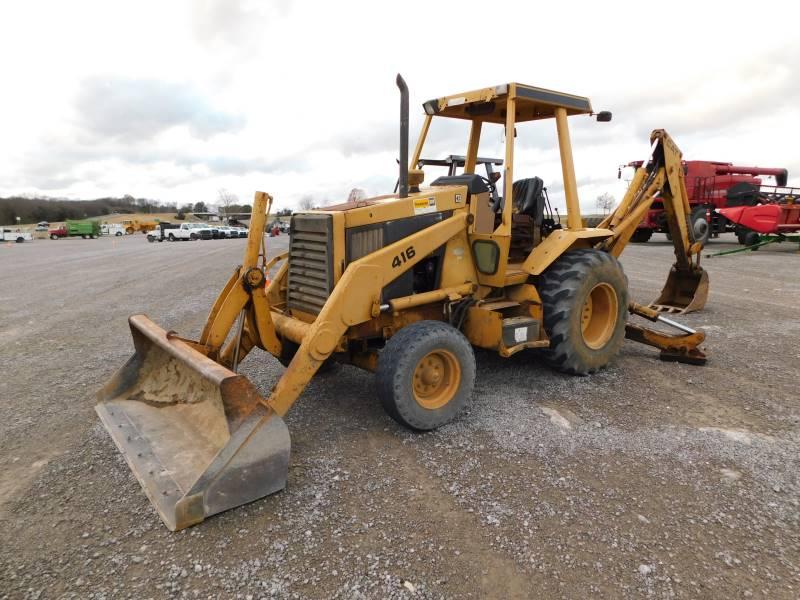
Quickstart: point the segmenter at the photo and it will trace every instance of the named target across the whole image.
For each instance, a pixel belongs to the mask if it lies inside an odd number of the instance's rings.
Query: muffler
[[[682,314],[702,309],[706,304],[709,291],[709,280],[707,272],[699,266],[695,266],[690,270],[680,270],[673,266],[670,271],[666,282],[658,298],[649,306],[653,309],[662,312],[677,314]]]
[[[290,436],[284,421],[267,406],[250,381],[207,357],[188,343],[165,331],[143,315],[133,315],[129,320],[136,352],[98,393],[97,413],[167,527],[174,531],[199,523],[209,516],[245,504],[281,490],[286,486],[290,448]]]

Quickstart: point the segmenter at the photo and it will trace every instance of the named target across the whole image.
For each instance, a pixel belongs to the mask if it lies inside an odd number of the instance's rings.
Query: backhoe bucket
[[[668,278],[657,300],[651,304],[650,308],[663,312],[679,314],[700,310],[705,306],[708,297],[709,281],[707,272],[698,266],[690,271],[678,270],[673,266],[670,271]]]
[[[180,339],[174,338],[143,315],[133,315],[129,320],[136,352],[98,393],[97,413],[167,527],[175,531],[203,521],[206,517],[255,500],[283,489],[287,480],[290,443],[289,431],[282,419],[264,405],[256,389],[248,380],[205,356]]]

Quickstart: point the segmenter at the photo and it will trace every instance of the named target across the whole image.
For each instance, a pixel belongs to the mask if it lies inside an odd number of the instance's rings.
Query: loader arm
[[[676,259],[660,296],[649,306],[661,312],[684,313],[702,309],[708,297],[708,275],[699,265],[702,245],[693,241],[688,224],[690,209],[681,162],[682,154],[677,146],[665,130],[654,130],[651,135],[651,155],[636,171],[628,190],[617,208],[600,223],[598,227],[612,230],[612,235],[598,244],[598,248],[603,249],[618,257],[628,244],[637,227],[657,196],[663,203]]]

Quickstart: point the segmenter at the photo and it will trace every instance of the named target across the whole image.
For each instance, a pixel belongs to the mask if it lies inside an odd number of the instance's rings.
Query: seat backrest
[[[518,213],[532,217],[536,225],[541,225],[543,218],[545,198],[543,192],[544,187],[542,178],[537,177],[518,180],[513,183],[513,199],[514,205]]]

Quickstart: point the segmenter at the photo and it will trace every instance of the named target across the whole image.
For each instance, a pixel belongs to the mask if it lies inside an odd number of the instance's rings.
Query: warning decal
[[[417,215],[431,213],[436,212],[436,201],[434,196],[426,198],[420,198],[414,199],[414,214]]]

